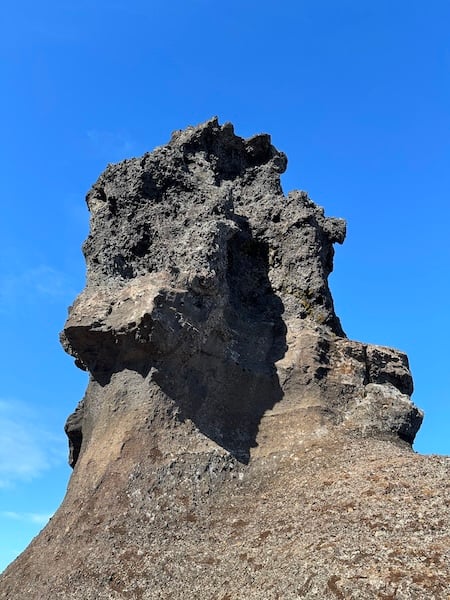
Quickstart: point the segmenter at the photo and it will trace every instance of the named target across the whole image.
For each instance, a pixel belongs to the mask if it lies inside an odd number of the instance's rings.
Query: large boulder
[[[223,600],[293,598],[443,598],[450,592],[445,521],[449,514],[448,460],[419,457],[410,448],[424,415],[410,400],[413,386],[406,355],[397,350],[348,340],[335,313],[327,279],[333,268],[333,244],[345,241],[345,221],[329,217],[303,192],[283,193],[279,181],[288,161],[264,133],[245,140],[235,135],[232,126],[214,120],[174,133],[169,143],[144,156],[108,166],[86,197],[91,216],[90,233],[84,245],[87,268],[87,287],[74,302],[61,337],[64,347],[91,376],[85,396],[66,424],[73,473],[65,500],[50,523],[0,579],[0,599],[198,598]]]

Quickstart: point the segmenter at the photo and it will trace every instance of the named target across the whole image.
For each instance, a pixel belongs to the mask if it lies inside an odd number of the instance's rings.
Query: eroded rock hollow
[[[265,598],[428,598],[432,585],[442,591],[449,580],[413,582],[403,565],[405,580],[416,586],[416,595],[395,596],[403,579],[391,577],[389,557],[395,533],[392,501],[387,510],[380,498],[389,474],[369,479],[379,468],[391,469],[393,483],[414,464],[425,479],[435,477],[435,463],[424,463],[410,449],[423,415],[410,401],[413,385],[406,355],[397,350],[348,340],[335,313],[327,279],[333,268],[333,244],[345,241],[345,221],[329,217],[302,191],[284,195],[279,181],[288,161],[265,134],[246,139],[236,136],[232,126],[214,120],[174,133],[169,143],[144,156],[108,166],[86,197],[91,216],[89,236],[83,247],[87,265],[87,286],[75,301],[61,337],[64,348],[91,377],[85,396],[66,423],[73,472],[66,498],[50,524],[3,576],[1,598]],[[389,524],[380,525],[388,540],[376,542],[371,527],[377,507]],[[414,516],[418,503],[404,498],[400,512]],[[361,536],[365,537],[366,559],[360,561]],[[20,574],[23,588],[13,586]]]

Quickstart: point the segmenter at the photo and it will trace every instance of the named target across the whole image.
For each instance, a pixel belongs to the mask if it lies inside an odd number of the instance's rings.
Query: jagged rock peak
[[[287,161],[264,134],[245,140],[235,135],[231,126],[212,121],[175,133],[169,143],[144,156],[108,166],[87,196],[92,225],[84,249],[88,269],[87,286],[73,304],[61,338],[65,348],[90,375],[87,393],[66,424],[73,472],[64,502],[44,530],[0,578],[1,600],[105,600],[131,598],[142,600],[201,598],[205,600],[307,599],[311,600],[393,598],[416,600],[449,597],[448,528],[450,493],[447,460],[415,455],[410,448],[423,416],[410,400],[413,386],[406,355],[398,350],[347,340],[336,316],[327,280],[333,266],[333,243],[344,241],[345,223],[329,217],[302,192],[282,193],[279,179]]]
[[[406,355],[393,350],[381,349],[346,340],[334,308],[327,278],[333,267],[333,242],[344,242],[345,221],[326,217],[322,208],[313,203],[305,192],[292,192],[284,197],[279,179],[286,166],[286,156],[274,148],[266,133],[246,139],[236,136],[230,123],[220,126],[216,118],[201,125],[174,133],[169,143],[144,156],[108,166],[86,197],[91,214],[90,234],[84,246],[88,272],[87,285],[71,309],[62,338],[65,347],[92,376],[91,385],[108,386],[114,374],[135,371],[146,380],[143,396],[154,398],[149,405],[163,407],[178,423],[192,422],[197,430],[247,463],[264,415],[271,409],[307,412],[302,427],[317,413],[328,423],[365,431],[379,431],[412,442],[422,415],[408,400],[413,388]],[[89,441],[97,412],[89,389],[85,400],[67,422],[72,465]],[[382,412],[388,397],[393,409]]]
[[[284,296],[285,310],[301,317],[310,316],[342,335],[342,330],[334,312],[326,278],[332,270],[333,242],[342,243],[345,236],[345,221],[325,218],[322,209],[311,202],[305,192],[295,192],[284,198],[280,183],[280,175],[286,168],[286,156],[271,145],[270,136],[263,134],[244,139],[235,135],[231,123],[220,126],[216,118],[198,126],[175,132],[169,143],[139,158],[108,166],[86,198],[91,214],[91,232],[84,245],[88,271],[88,285],[123,285],[127,280],[150,273],[166,273],[172,285],[203,294],[208,287],[211,294],[222,289],[228,263],[229,245],[246,237],[266,252],[265,260],[274,291]]]

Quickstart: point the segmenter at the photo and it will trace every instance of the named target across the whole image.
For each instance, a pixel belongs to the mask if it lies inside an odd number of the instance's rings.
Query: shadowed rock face
[[[336,316],[327,280],[333,268],[333,244],[345,241],[345,222],[328,216],[302,192],[282,193],[280,182],[287,158],[273,147],[267,134],[245,139],[235,136],[232,125],[212,121],[174,133],[169,143],[144,156],[108,166],[86,197],[91,215],[90,233],[84,245],[87,268],[86,288],[73,303],[61,339],[64,347],[91,376],[86,394],[66,424],[73,473],[64,502],[44,531],[1,577],[0,599],[180,598],[235,599],[419,598],[442,597],[449,584],[448,569],[432,580],[425,559],[416,556],[419,544],[440,566],[445,564],[446,533],[439,525],[450,504],[449,489],[426,515],[434,534],[423,528],[398,540],[398,523],[424,523],[417,499],[449,479],[446,461],[417,458],[409,449],[422,420],[422,412],[409,401],[413,386],[406,355],[396,350],[348,340]],[[390,482],[396,482],[398,495],[386,501]],[[419,470],[423,479],[411,482],[410,469]],[[393,559],[404,571],[390,572]]]

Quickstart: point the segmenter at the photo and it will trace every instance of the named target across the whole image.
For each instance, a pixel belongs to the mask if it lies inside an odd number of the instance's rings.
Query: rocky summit
[[[87,265],[87,285],[71,307],[61,338],[64,348],[90,376],[86,394],[66,423],[73,471],[65,499],[50,522],[0,578],[0,598],[14,600],[185,599],[228,600],[361,599],[434,600],[450,599],[450,458],[418,455],[410,448],[424,415],[410,400],[413,385],[406,355],[398,350],[348,340],[334,309],[327,279],[333,268],[333,244],[345,241],[345,221],[329,217],[302,191],[284,195],[279,181],[288,161],[265,133],[246,139],[236,136],[232,126],[214,120],[174,133],[169,143],[143,156],[108,166],[86,197],[91,216],[90,233],[83,247]]]

